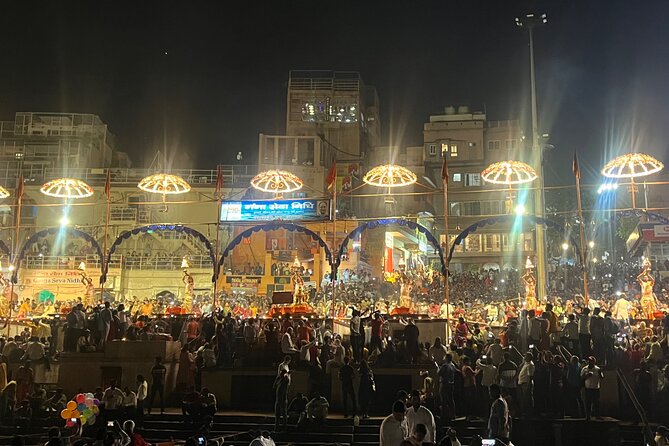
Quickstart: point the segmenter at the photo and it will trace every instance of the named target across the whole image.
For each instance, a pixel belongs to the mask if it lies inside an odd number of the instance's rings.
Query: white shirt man
[[[617,299],[613,307],[612,311],[612,315],[615,319],[620,320],[625,320],[625,321],[629,319],[629,315],[630,303],[625,297],[625,295],[621,295],[619,299]]]
[[[447,351],[446,347],[442,344],[438,346],[436,345],[431,346],[429,352],[430,355],[435,362],[440,365],[444,362]]]
[[[603,374],[601,370],[598,366],[594,365],[594,361],[591,361],[590,365],[583,367],[581,373],[581,377],[585,378],[584,385],[586,389],[600,389],[602,378],[603,380]]]
[[[132,390],[128,390],[128,392],[124,393],[123,402],[123,407],[136,407],[137,405],[137,395]]]
[[[28,342],[25,355],[30,361],[36,361],[41,359],[45,357],[45,349],[43,344],[36,340]]]
[[[488,354],[492,361],[492,365],[498,366],[502,362],[504,355],[504,351],[499,339],[495,339],[495,343],[491,344],[488,350]]]
[[[288,330],[283,336],[281,342],[281,348],[283,354],[292,354],[297,352],[298,350],[295,348],[292,337],[292,330]]]
[[[139,401],[143,401],[146,399],[148,390],[148,385],[146,381],[147,380],[142,380],[138,385],[137,396],[137,400]]]
[[[518,376],[518,384],[521,385],[531,383],[535,370],[535,366],[533,362],[527,358],[521,363],[521,367]]]
[[[399,446],[402,441],[409,436],[405,416],[405,407],[403,402],[396,401],[393,406],[393,413],[385,418],[381,424],[380,431],[379,446]]]
[[[497,367],[491,363],[486,362],[489,360],[483,360],[479,359],[476,364],[478,369],[481,370],[482,374],[481,385],[485,387],[489,387],[493,384],[497,384]]]
[[[435,435],[436,427],[434,417],[430,410],[420,404],[420,395],[416,393],[417,394],[412,394],[411,401],[411,406],[406,411],[406,423],[408,432],[414,432],[415,426],[419,424],[426,425],[427,433],[423,441],[428,442],[435,442],[436,437]]]

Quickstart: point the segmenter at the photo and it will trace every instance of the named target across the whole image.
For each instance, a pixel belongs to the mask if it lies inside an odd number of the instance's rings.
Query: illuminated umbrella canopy
[[[9,197],[10,195],[9,191],[5,188],[1,186],[0,187],[0,199],[3,199]]]
[[[253,177],[250,182],[252,187],[259,191],[277,194],[287,193],[299,190],[303,187],[303,183],[301,179],[295,175],[289,172],[280,170],[269,170],[260,173]]]
[[[67,178],[60,178],[48,182],[42,185],[40,191],[45,195],[52,197],[70,199],[78,199],[90,197],[94,194],[94,190],[85,182],[77,179]]]
[[[632,178],[650,175],[661,171],[664,167],[663,163],[651,156],[646,154],[636,153],[630,153],[618,157],[607,163],[602,170],[602,175],[611,178]]]
[[[146,176],[138,184],[138,188],[144,191],[152,193],[158,193],[164,195],[173,195],[186,193],[190,191],[191,187],[189,183],[181,177],[177,175],[162,173]]]
[[[482,179],[488,183],[510,185],[527,183],[535,180],[538,176],[535,170],[527,164],[522,162],[509,160],[507,161],[497,162],[490,165],[481,173]]]
[[[381,187],[389,187],[387,188],[406,186],[411,185],[417,182],[417,175],[410,170],[402,166],[391,164],[377,166],[368,171],[363,178],[364,182],[370,185]]]

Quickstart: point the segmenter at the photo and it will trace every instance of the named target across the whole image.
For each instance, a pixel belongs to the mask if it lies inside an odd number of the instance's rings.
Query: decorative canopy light
[[[48,182],[43,185],[40,190],[45,195],[58,198],[73,199],[78,199],[90,197],[94,194],[94,190],[85,182],[77,179],[67,178],[60,178]]]
[[[377,166],[368,171],[363,178],[364,182],[371,185],[381,187],[398,187],[411,185],[417,182],[417,176],[410,170],[402,166],[391,164]]]
[[[538,176],[535,170],[529,165],[522,162],[509,160],[507,161],[497,162],[490,165],[480,174],[483,180],[490,183],[508,185],[528,183],[536,179]]]
[[[10,194],[8,190],[1,186],[0,187],[0,199],[2,199],[6,198],[10,196]]]
[[[177,175],[162,173],[146,176],[138,184],[138,188],[146,192],[163,194],[163,196],[168,195],[182,194],[190,191],[191,187],[189,183],[181,177]]]
[[[602,170],[602,175],[611,178],[632,178],[650,175],[661,171],[664,167],[663,163],[651,156],[646,154],[636,153],[630,153],[618,157],[607,163]]]
[[[251,179],[251,186],[259,191],[277,194],[277,195],[292,192],[300,189],[303,187],[303,183],[301,179],[295,175],[289,172],[280,170],[270,170],[259,173]]]

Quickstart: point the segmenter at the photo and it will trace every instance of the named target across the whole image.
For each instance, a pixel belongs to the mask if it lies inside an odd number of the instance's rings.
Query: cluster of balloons
[[[96,417],[99,413],[99,407],[100,401],[91,393],[86,394],[77,394],[74,400],[68,402],[65,409],[62,410],[60,415],[66,422],[66,427],[73,427],[76,423],[76,419],[78,419],[83,427],[88,422],[91,426],[96,422]]]

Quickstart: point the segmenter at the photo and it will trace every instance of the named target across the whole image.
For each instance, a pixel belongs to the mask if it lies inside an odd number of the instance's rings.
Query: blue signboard
[[[263,221],[272,221],[276,220],[291,221],[320,221],[330,219],[330,199],[280,199],[278,200],[258,200],[227,202],[222,202],[220,220],[230,222]]]

